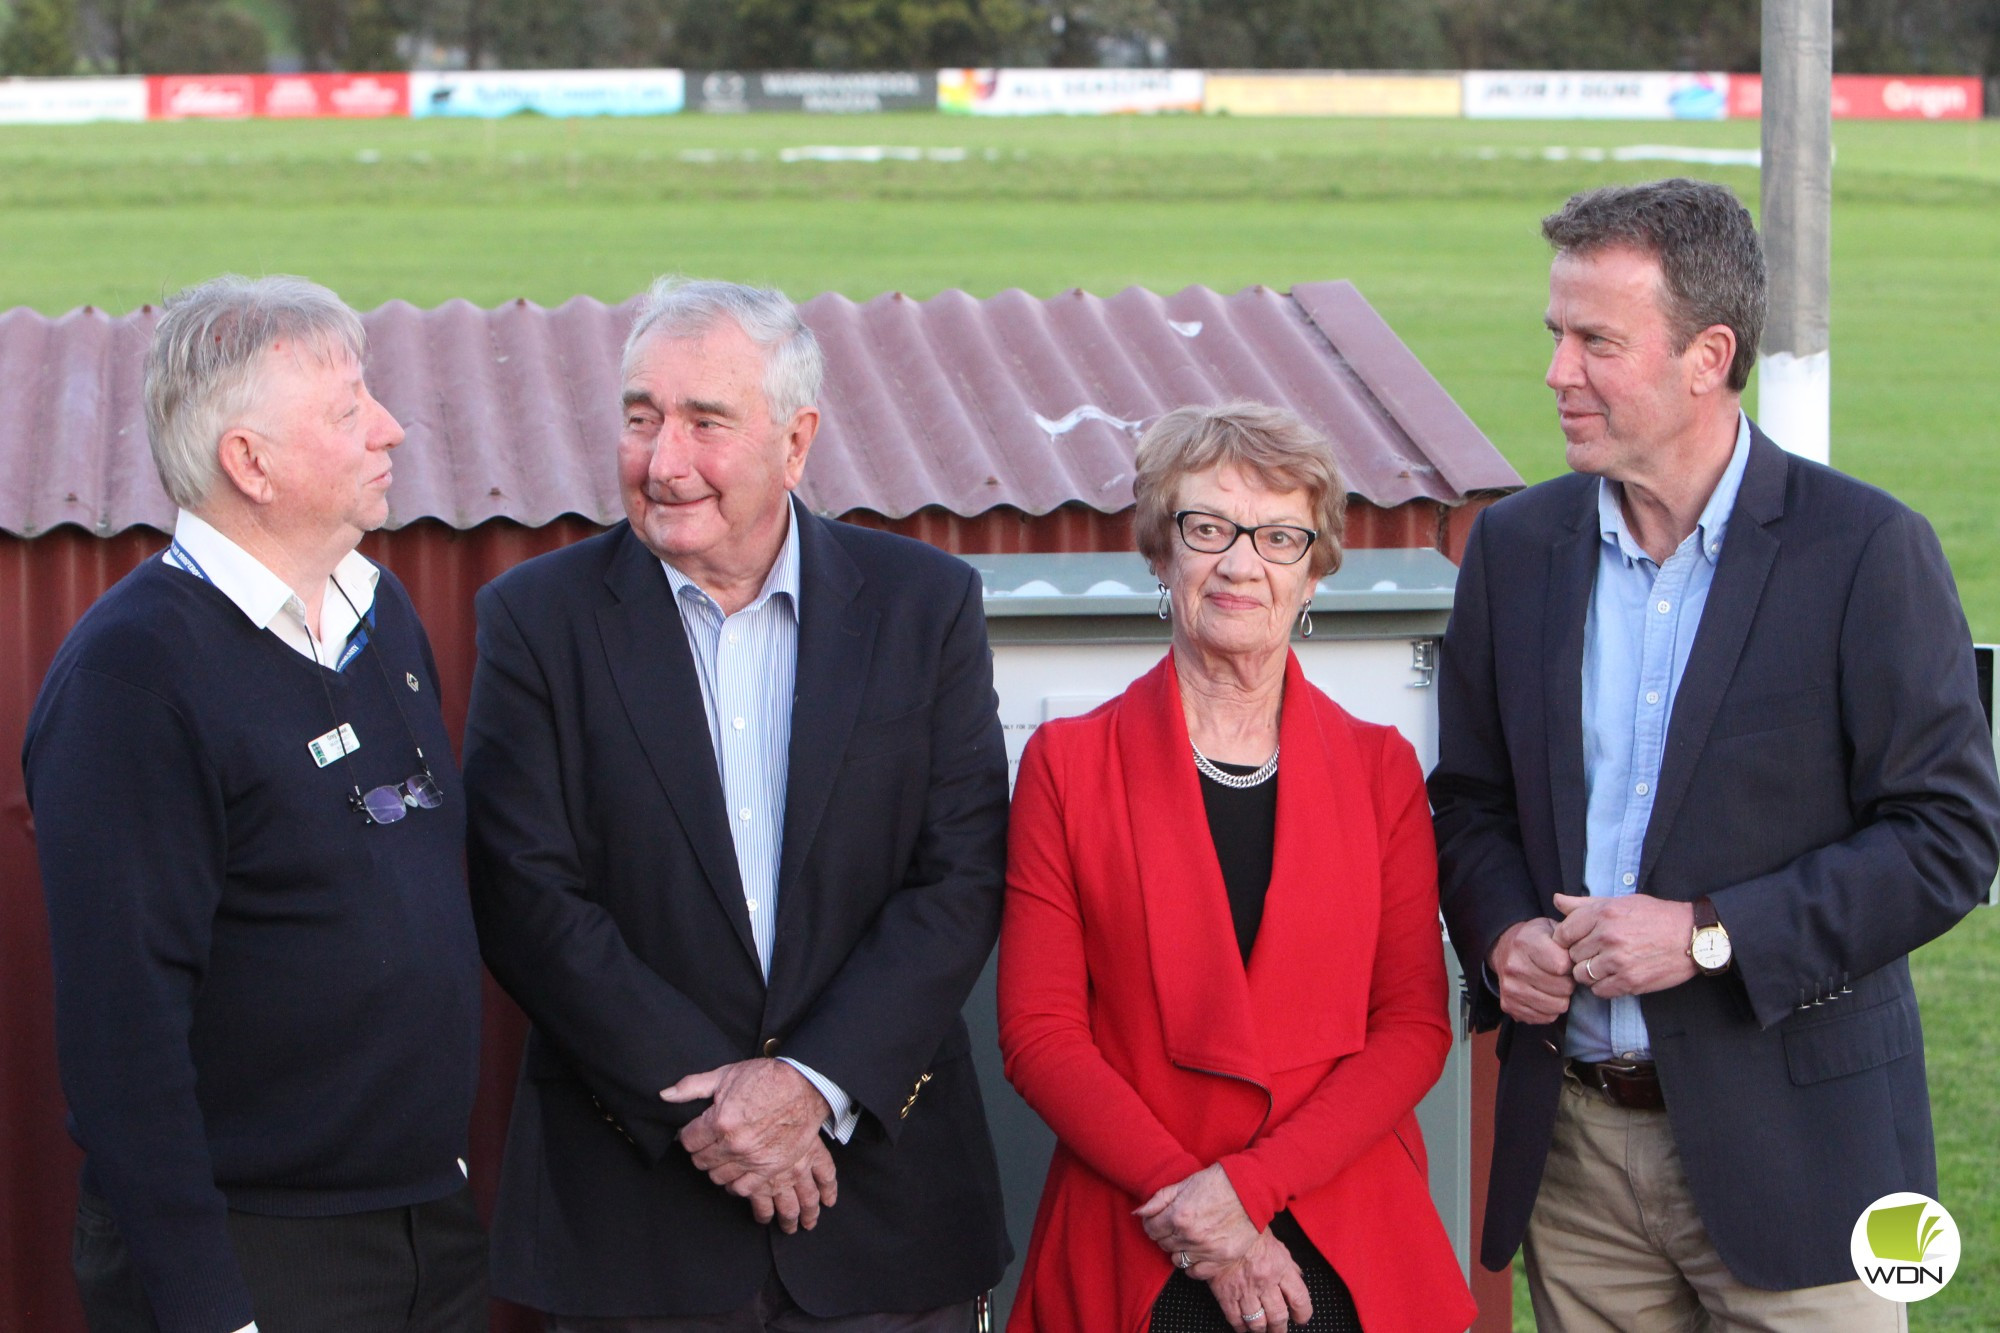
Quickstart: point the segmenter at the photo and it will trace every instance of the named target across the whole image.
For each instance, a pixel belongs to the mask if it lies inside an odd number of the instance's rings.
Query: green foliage
[[[67,75],[74,72],[77,60],[74,38],[77,17],[74,0],[13,0],[13,13],[0,36],[0,74],[31,76]]]
[[[264,30],[251,16],[218,0],[161,0],[139,24],[134,59],[139,70],[152,74],[262,73],[267,67],[268,39]]]
[[[397,41],[407,27],[407,16],[399,12],[391,0],[287,0],[285,5],[301,56],[308,68],[326,70],[377,71],[400,69],[405,64],[397,49]]]

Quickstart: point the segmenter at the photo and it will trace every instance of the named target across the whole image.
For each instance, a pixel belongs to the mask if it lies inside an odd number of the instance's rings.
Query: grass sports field
[[[1756,124],[1162,119],[992,121],[925,115],[844,118],[684,116],[642,121],[243,123],[0,129],[0,306],[128,308],[218,270],[300,272],[328,283],[361,309],[387,301],[623,299],[663,270],[777,283],[793,294],[1025,290],[1215,287],[1351,278],[1529,481],[1561,468],[1560,439],[1543,385],[1546,257],[1535,224],[1577,187],[1685,172],[1723,180],[1755,207],[1755,167],[1686,165],[1634,153],[1646,148],[1754,150]],[[1910,501],[1937,524],[1953,563],[1976,638],[2000,639],[2000,376],[2000,121],[1929,125],[1844,122],[1836,126],[1833,335],[1834,463]],[[1950,1288],[1911,1311],[1918,1330],[2000,1328],[2000,1055],[2000,912],[1984,911],[1918,957],[1945,1201],[1962,1229],[1966,1256]],[[804,149],[831,146],[917,150],[872,161],[826,161]]]

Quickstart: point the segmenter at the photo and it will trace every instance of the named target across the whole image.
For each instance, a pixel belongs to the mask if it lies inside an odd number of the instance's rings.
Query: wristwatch
[[[1710,976],[1722,974],[1729,969],[1732,959],[1732,947],[1728,933],[1721,924],[1711,899],[1705,895],[1693,901],[1693,925],[1689,953],[1701,973]]]

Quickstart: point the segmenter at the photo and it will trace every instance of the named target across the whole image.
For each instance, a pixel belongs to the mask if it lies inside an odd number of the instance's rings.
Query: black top
[[[1203,773],[1201,786],[1207,818],[1226,888],[1241,958],[1248,963],[1260,924],[1273,865],[1277,803],[1276,776],[1253,787],[1239,789],[1222,785]],[[1258,766],[1209,761],[1222,771],[1239,777],[1256,771]]]
[[[85,1187],[108,1200],[163,1333],[222,1333],[250,1322],[252,1311],[225,1224],[225,1208],[282,1216],[327,1216],[427,1202],[459,1190],[477,1071],[481,974],[462,866],[466,803],[441,717],[431,652],[405,592],[386,571],[378,584],[372,641],[339,672],[318,665],[251,621],[215,585],[150,558],[91,607],[59,650],[27,727],[24,761],[51,928],[60,1066],[73,1136],[86,1152]],[[351,789],[398,784],[417,772],[419,744],[444,802],[387,825],[370,824],[348,805]],[[350,758],[319,767],[307,746],[340,719],[360,741]]]
[[[1223,877],[1240,954],[1247,968],[1260,925],[1274,860],[1277,789],[1276,777],[1249,788],[1231,788],[1202,773],[1200,779],[1206,816]],[[1351,1296],[1342,1281],[1287,1210],[1273,1216],[1271,1230],[1299,1266],[1313,1301],[1312,1329],[1348,1333],[1360,1329]],[[1148,1333],[1223,1333],[1230,1328],[1208,1286],[1176,1269],[1169,1277],[1152,1309]],[[1220,771],[1241,777],[1259,767],[1211,761]]]

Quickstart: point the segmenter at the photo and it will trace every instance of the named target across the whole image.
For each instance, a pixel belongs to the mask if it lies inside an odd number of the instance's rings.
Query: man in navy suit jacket
[[[1554,249],[1547,322],[1555,343],[1549,373],[1574,474],[1532,488],[1482,513],[1468,541],[1442,659],[1440,760],[1432,779],[1446,919],[1469,981],[1475,1027],[1499,1025],[1502,1065],[1481,1260],[1496,1270],[1525,1242],[1532,1297],[1543,1328],[1617,1330],[1706,1326],[1811,1330],[1899,1327],[1902,1311],[1858,1283],[1848,1247],[1857,1218],[1880,1195],[1937,1189],[1919,1019],[1906,956],[1970,911],[1994,876],[2000,799],[1967,630],[1940,546],[1925,520],[1883,492],[1781,451],[1740,413],[1765,309],[1764,260],[1747,212],[1719,185],[1672,181],[1581,193],[1542,225]]]
[[[1004,859],[1006,771],[977,574],[924,544],[813,517],[791,499],[818,424],[821,351],[782,295],[720,283],[668,281],[648,293],[626,345],[619,471],[628,524],[516,568],[483,590],[465,754],[475,906],[485,960],[530,1019],[494,1228],[495,1293],[550,1313],[552,1330],[804,1329],[959,1333],[1009,1258],[995,1161],[959,1010],[997,936]]]

